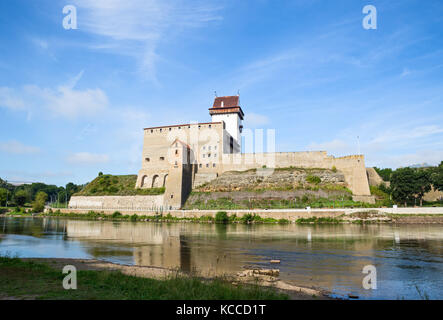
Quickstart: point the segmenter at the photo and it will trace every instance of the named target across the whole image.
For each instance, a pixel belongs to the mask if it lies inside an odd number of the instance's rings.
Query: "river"
[[[63,258],[91,258],[129,265],[168,267],[209,276],[231,274],[251,267],[278,268],[282,280],[296,285],[319,288],[329,291],[336,297],[346,297],[350,294],[363,299],[443,299],[443,225],[398,225],[382,224],[360,225],[345,224],[333,225],[244,225],[240,224],[222,225],[190,223],[171,223],[92,221],[49,218],[24,218],[0,217],[0,254],[22,257]],[[363,289],[362,281],[365,276],[362,271],[366,265],[376,266],[377,289]],[[270,264],[271,259],[281,260],[280,264]]]

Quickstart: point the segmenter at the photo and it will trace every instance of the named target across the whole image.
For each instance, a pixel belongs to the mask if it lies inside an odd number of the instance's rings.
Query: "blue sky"
[[[332,155],[339,156],[358,153],[358,135],[361,153],[365,154],[367,166],[396,167],[426,162],[433,165],[443,160],[443,2],[436,0],[371,1],[367,0],[302,0],[298,1],[260,0],[251,1],[225,0],[97,0],[93,1],[79,0],[0,1],[0,177],[13,181],[39,181],[63,185],[68,182],[83,183],[93,179],[99,171],[115,174],[137,173],[141,165],[143,127],[210,120],[207,109],[211,106],[215,91],[220,95],[234,95],[240,90],[246,128],[276,129],[276,151],[326,150]],[[78,30],[65,30],[62,25],[64,5],[74,5],[77,9]],[[367,30],[362,27],[363,7],[369,3],[377,8],[377,30]]]

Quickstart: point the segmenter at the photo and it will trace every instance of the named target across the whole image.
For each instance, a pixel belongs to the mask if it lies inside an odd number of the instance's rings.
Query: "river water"
[[[252,267],[280,268],[280,278],[286,282],[302,286],[321,288],[331,292],[338,297],[357,295],[361,299],[443,299],[443,225],[321,225],[224,225],[185,223],[122,222],[73,220],[66,219],[0,217],[0,254],[16,255],[20,257],[90,258],[99,259],[121,264],[173,268],[188,272],[194,272],[207,276],[230,274]],[[364,289],[362,283],[365,275],[361,272],[366,265],[376,266],[377,289]],[[277,265],[270,265],[270,259],[278,259],[282,262]]]

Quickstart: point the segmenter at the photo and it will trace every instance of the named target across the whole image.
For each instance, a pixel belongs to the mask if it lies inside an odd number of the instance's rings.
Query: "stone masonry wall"
[[[142,210],[157,210],[163,208],[164,195],[148,195],[144,196],[73,196],[69,202],[69,208],[74,209],[88,209],[93,210],[108,209],[117,210],[121,209]]]

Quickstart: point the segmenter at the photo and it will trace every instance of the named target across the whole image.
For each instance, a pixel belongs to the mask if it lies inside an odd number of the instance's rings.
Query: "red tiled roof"
[[[233,107],[238,107],[239,105],[239,96],[225,96],[223,97],[216,97],[214,101],[213,108],[217,108],[224,107],[224,108]],[[223,102],[223,106],[222,107],[222,102]]]

